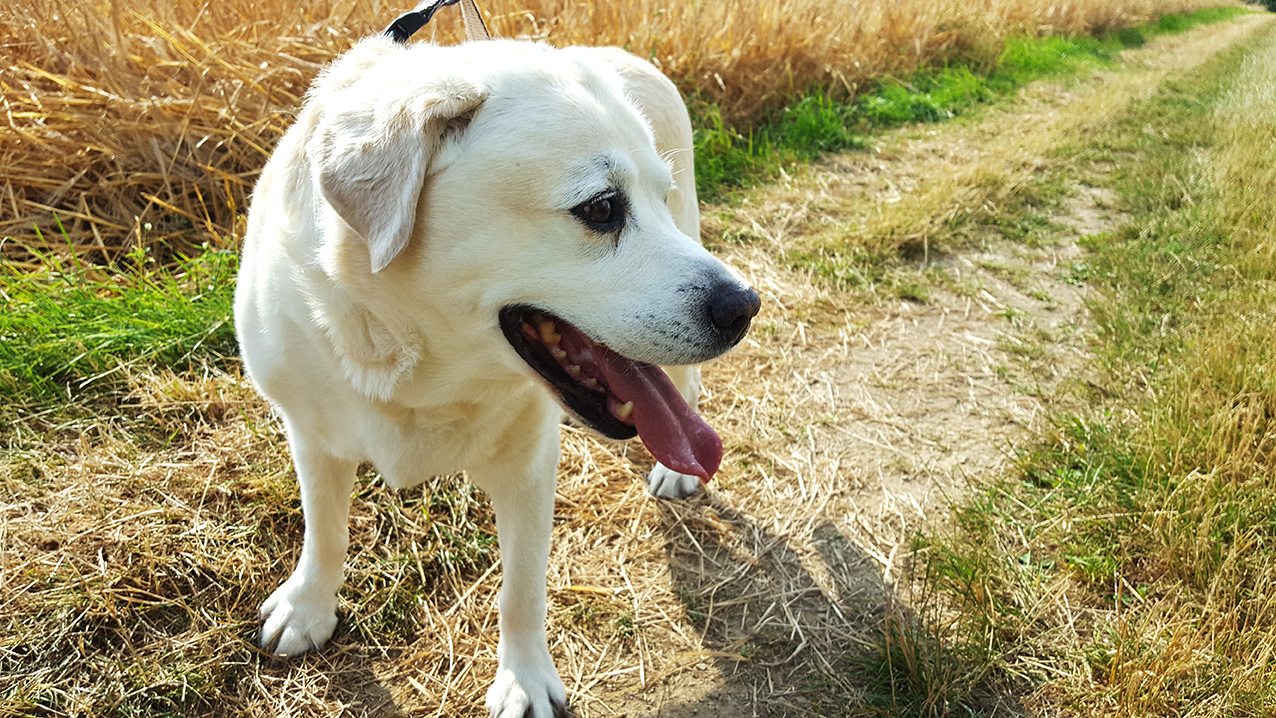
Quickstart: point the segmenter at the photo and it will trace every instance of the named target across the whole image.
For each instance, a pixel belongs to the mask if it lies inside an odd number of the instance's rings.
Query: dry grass
[[[21,247],[73,251],[95,261],[113,261],[134,248],[150,250],[163,262],[169,252],[236,246],[250,186],[318,68],[366,34],[380,30],[401,8],[385,4],[327,0],[304,4],[154,0],[72,3],[55,0],[26,0],[0,9],[4,77],[0,90],[7,121],[0,128],[0,236],[7,237],[5,257],[18,264],[31,258]],[[1141,22],[1154,15],[1219,4],[1211,0],[1017,0],[826,3],[809,0],[728,0],[686,3],[495,0],[483,6],[497,35],[541,38],[556,44],[617,44],[649,57],[699,101],[719,105],[728,121],[747,123],[792,95],[820,85],[835,94],[852,95],[869,80],[953,60],[985,65],[995,58],[1007,33],[1094,32]],[[443,12],[432,29],[438,41],[458,40],[457,13]]]
[[[918,522],[943,508],[942,480],[1000,465],[999,439],[1034,416],[1031,399],[1007,394],[996,377],[999,304],[873,305],[787,267],[782,258],[813,197],[804,177],[756,195],[736,211],[758,235],[749,242],[719,248],[765,295],[765,310],[747,344],[707,370],[705,410],[726,441],[727,457],[709,497],[672,504],[647,498],[639,482],[651,462],[639,446],[604,443],[578,431],[566,431],[550,583],[551,628],[556,661],[582,716],[699,714],[713,717],[889,712],[889,699],[856,661],[875,640],[894,571]],[[57,425],[35,416],[16,426],[5,468],[0,524],[5,549],[0,584],[0,715],[480,715],[481,695],[495,668],[494,601],[501,566],[490,550],[492,523],[483,503],[456,478],[437,479],[422,492],[389,493],[370,474],[360,483],[352,515],[353,545],[338,637],[323,653],[291,663],[273,662],[255,650],[255,608],[291,570],[300,546],[301,519],[282,438],[269,415],[233,371],[204,377],[136,374],[125,405],[83,422]]]
[[[727,458],[709,496],[672,504],[647,497],[641,478],[652,462],[637,443],[620,445],[566,429],[550,573],[550,633],[555,660],[582,717],[617,715],[810,715],[887,710],[855,661],[873,643],[898,554],[918,521],[943,503],[932,483],[947,472],[950,450],[972,471],[983,468],[989,436],[1007,431],[1005,399],[993,384],[994,328],[936,307],[847,308],[854,300],[783,267],[766,244],[727,250],[766,295],[766,309],[750,342],[707,371],[706,416],[725,438]],[[360,480],[352,511],[352,547],[338,635],[322,653],[291,662],[275,662],[255,649],[255,608],[294,567],[303,523],[285,445],[276,423],[235,371],[204,375],[132,374],[132,391],[121,406],[74,423],[28,417],[12,428],[0,483],[0,715],[481,715],[482,694],[495,668],[495,600],[500,574],[487,504],[457,476],[433,480],[423,490],[389,493],[372,473]],[[951,327],[920,343],[908,334],[920,319],[930,329]],[[918,493],[879,483],[884,473],[913,481]],[[905,455],[920,465],[898,467]]]
[[[943,307],[870,309],[778,261],[799,209],[774,207],[759,229],[772,240],[719,249],[764,293],[766,308],[749,343],[708,369],[704,410],[726,439],[727,457],[710,497],[672,504],[650,500],[640,482],[651,461],[636,444],[619,445],[566,431],[550,583],[553,655],[581,715],[792,715],[885,710],[853,661],[873,642],[893,563],[912,526],[943,501],[928,485],[946,466],[905,467],[923,493],[920,500],[877,483],[908,453],[943,455],[964,419],[1000,431],[1007,426],[991,372],[993,339],[972,337],[980,310],[949,316]],[[92,419],[61,426],[35,416],[10,434],[0,520],[5,550],[0,576],[0,715],[480,715],[482,695],[495,667],[494,602],[501,567],[490,550],[492,524],[484,504],[456,478],[439,479],[421,491],[392,495],[370,475],[359,486],[352,515],[353,544],[339,636],[323,653],[291,663],[275,663],[255,650],[255,608],[294,566],[302,521],[282,439],[269,415],[233,371],[204,377],[134,374],[130,399]],[[907,334],[919,321],[963,332],[919,345]],[[911,422],[940,413],[953,420],[942,437]],[[979,430],[961,438],[960,454],[975,455],[991,433]],[[943,375],[919,400],[918,383]]]
[[[1269,589],[1276,574],[1272,545],[1274,467],[1272,361],[1272,218],[1276,210],[1272,152],[1276,33],[1271,16],[1254,16],[1195,44],[1196,62],[1166,61],[1113,83],[1113,90],[1142,75],[1141,95],[1119,112],[1085,111],[1053,159],[1090,184],[1120,190],[1121,220],[1088,242],[1096,292],[1089,303],[1098,328],[1091,345],[1105,370],[1083,408],[1023,454],[1024,481],[1000,482],[965,501],[951,538],[927,546],[928,583],[945,587],[963,625],[975,627],[973,639],[1005,673],[1038,689],[1029,704],[1043,715],[1268,716],[1276,709],[1272,657],[1276,652],[1276,604]],[[941,631],[953,623],[935,620]]]
[[[1174,715],[1189,697],[1201,716],[1270,715],[1276,708],[1273,674],[1276,658],[1276,598],[1269,589],[1276,580],[1276,561],[1272,549],[1272,507],[1276,492],[1276,437],[1273,417],[1276,332],[1268,310],[1276,299],[1270,283],[1276,269],[1273,241],[1276,236],[1276,144],[1276,33],[1269,27],[1219,81],[1214,101],[1213,134],[1201,158],[1174,167],[1181,186],[1202,185],[1211,204],[1202,216],[1231,237],[1225,252],[1193,251],[1229,267],[1222,276],[1207,279],[1213,291],[1190,290],[1197,303],[1182,331],[1192,339],[1153,381],[1153,392],[1133,432],[1155,466],[1144,503],[1151,529],[1132,554],[1139,567],[1120,571],[1133,581],[1149,573],[1169,584],[1141,603],[1137,592],[1131,597],[1132,609],[1115,621],[1116,634],[1106,644],[1113,653],[1107,666],[1114,705],[1144,715]]]
[[[999,314],[1021,298],[973,265],[961,266],[987,284],[971,295],[927,304],[879,301],[841,292],[784,262],[791,242],[807,241],[813,193],[833,207],[863,173],[842,161],[813,175],[845,175],[814,190],[801,178],[741,205],[729,226],[754,232],[747,243],[717,247],[764,292],[766,308],[749,343],[707,370],[706,416],[724,435],[728,454],[711,496],[672,504],[648,499],[639,483],[651,460],[637,445],[618,445],[566,430],[550,581],[550,632],[555,660],[582,715],[751,715],[890,714],[889,698],[856,661],[875,640],[913,529],[943,503],[942,480],[1004,466],[999,440],[1039,417],[1039,408],[996,374],[1013,334]],[[255,649],[255,608],[291,570],[300,546],[302,524],[288,459],[277,425],[233,369],[201,376],[133,373],[130,397],[87,420],[26,417],[7,432],[0,494],[0,716],[201,715],[480,715],[481,696],[495,668],[495,595],[501,566],[491,547],[492,520],[483,499],[453,476],[431,481],[422,492],[390,493],[369,473],[359,483],[352,512],[352,548],[338,636],[324,652],[293,662],[274,662]],[[1027,130],[1028,151],[973,133],[962,137],[991,151],[985,162],[1014,162],[1004,179],[982,176],[963,160],[965,147],[921,173],[953,174],[995,200],[997,186],[1035,168],[1047,138]],[[1155,695],[1134,680],[1155,669],[1155,636],[1129,644],[1125,690],[1134,697]],[[1053,588],[1042,595],[1015,595],[1058,623],[1070,596]],[[902,194],[927,228],[942,209],[928,186]],[[254,157],[227,116],[206,120],[242,157]],[[831,209],[818,218],[830,237],[854,233],[855,217],[835,218]],[[231,243],[235,235],[197,217],[190,236]],[[169,180],[177,198],[197,185],[173,179],[193,154],[176,153]],[[927,630],[904,620],[893,634],[924,648]],[[277,132],[287,116],[259,100],[261,126]],[[236,106],[231,96],[208,93],[184,108]],[[1046,109],[1081,119],[1093,106],[1069,107],[1071,96]],[[256,48],[253,32],[279,36],[245,25],[235,41]],[[953,676],[939,672],[931,696],[945,696]],[[218,73],[209,51],[191,66]],[[142,43],[127,39],[134,54],[170,41]],[[304,18],[291,25],[298,38],[313,32]],[[245,169],[223,199],[252,181]],[[925,654],[902,656],[925,670]],[[92,233],[86,221],[67,234]],[[284,71],[269,85],[282,93]],[[234,14],[225,4],[207,12]],[[884,491],[887,476],[902,482]]]
[[[0,486],[6,498],[0,511],[0,715],[480,715],[483,692],[495,668],[495,601],[500,573],[487,503],[459,477],[441,477],[420,490],[393,495],[370,473],[359,483],[352,511],[352,547],[338,635],[324,652],[293,662],[273,661],[256,650],[255,606],[292,570],[303,528],[284,443],[273,420],[237,375],[133,375],[133,393],[115,415],[55,427],[31,417],[15,427]],[[805,334],[800,321],[774,308],[764,320],[776,329],[716,371],[704,406],[728,443],[726,462],[709,497],[670,504],[647,497],[640,478],[652,462],[637,444],[618,445],[566,428],[549,584],[551,649],[581,717],[685,711],[706,702],[720,705],[722,716],[743,715],[760,690],[771,710],[809,712],[810,697],[859,700],[845,663],[871,636],[874,612],[888,589],[882,580],[885,546],[874,559],[849,538],[848,487],[835,459],[791,442],[815,414],[828,412],[828,393],[809,391],[810,376],[790,363],[805,357],[835,361],[855,331]],[[781,307],[814,302],[814,291],[787,275],[764,279]]]

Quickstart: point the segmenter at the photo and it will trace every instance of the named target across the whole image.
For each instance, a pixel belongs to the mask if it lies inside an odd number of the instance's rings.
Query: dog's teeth
[[[550,352],[554,359],[560,362],[564,361],[567,357],[567,352],[557,346],[550,346]]]
[[[628,401],[622,404],[618,404],[614,410],[614,415],[618,418],[622,420],[628,419],[632,415],[633,407],[633,401]]]
[[[598,388],[598,383],[596,379],[592,377],[588,377],[581,383],[588,388],[593,389]]]
[[[538,325],[540,338],[546,345],[556,345],[561,339],[561,335],[556,332],[556,326],[554,322],[550,320],[541,320]]]
[[[573,364],[567,366],[566,369],[567,373],[573,378],[578,378],[581,374],[581,366]]]

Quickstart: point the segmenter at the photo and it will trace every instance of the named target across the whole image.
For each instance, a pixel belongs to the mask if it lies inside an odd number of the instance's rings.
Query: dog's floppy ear
[[[407,245],[415,223],[417,202],[435,155],[449,133],[467,123],[486,95],[471,84],[450,83],[386,104],[367,102],[368,97],[342,97],[343,92],[331,98],[321,114],[317,128],[306,146],[322,195],[343,221],[365,239],[370,253],[372,273],[382,271]]]

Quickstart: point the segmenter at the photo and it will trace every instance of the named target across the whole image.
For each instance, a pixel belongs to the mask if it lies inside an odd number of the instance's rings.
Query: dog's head
[[[669,162],[657,152],[650,125],[625,93],[619,74],[581,52],[566,52],[526,42],[483,42],[445,49],[426,45],[403,47],[375,38],[360,45],[320,79],[312,96],[324,97],[306,149],[330,224],[342,229],[341,266],[333,270],[392,296],[388,311],[417,316],[426,336],[477,336],[502,343],[495,351],[506,366],[533,369],[584,423],[609,436],[626,439],[638,431],[656,456],[683,473],[712,474],[718,459],[696,456],[706,429],[655,364],[694,364],[716,357],[741,340],[760,304],[756,293],[676,225],[665,199],[675,190],[694,193],[693,176],[675,177]],[[682,446],[665,450],[652,443]],[[689,461],[671,455],[690,452]]]

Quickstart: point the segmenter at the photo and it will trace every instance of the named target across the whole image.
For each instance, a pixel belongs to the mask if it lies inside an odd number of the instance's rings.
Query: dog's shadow
[[[686,625],[697,634],[703,650],[700,656],[678,661],[653,684],[626,698],[623,712],[630,715],[711,718],[730,716],[847,715],[854,704],[865,706],[863,685],[852,680],[857,665],[879,642],[884,607],[894,599],[892,589],[885,583],[882,563],[846,537],[830,519],[822,518],[800,526],[776,529],[734,507],[722,494],[712,492],[686,501],[660,502],[658,507],[673,590],[684,606]]]
[[[691,639],[672,647],[639,684],[633,674],[578,697],[578,715],[609,715],[714,718],[881,714],[862,664],[880,648],[885,607],[901,604],[883,578],[883,563],[855,544],[832,516],[788,524],[781,518],[764,520],[735,507],[731,494],[711,491],[686,500],[652,500],[654,540],[661,542],[676,602],[658,611],[678,624],[678,633]],[[395,542],[390,519],[382,516],[376,533],[391,536],[389,543],[356,541],[349,592],[361,605],[344,612],[332,644],[322,652],[292,661],[265,661],[259,676],[273,692],[285,693],[319,679],[326,684],[326,695],[342,706],[341,715],[386,717],[438,713],[442,699],[448,715],[480,715],[482,695],[494,666],[490,649],[495,636],[488,621],[465,622],[446,638],[424,625],[414,608],[406,611],[415,618],[390,616],[391,602],[363,564],[379,565],[367,555],[373,545],[390,555],[411,550]],[[443,583],[405,587],[434,599],[449,591],[470,595],[473,606],[493,607],[499,576],[455,575]],[[445,699],[414,684],[406,693],[392,676],[452,675],[451,660],[466,664],[455,672],[473,676]],[[356,500],[356,522],[372,523],[385,509],[418,500],[384,496],[374,484],[363,510]],[[398,639],[384,634],[395,626],[415,629]]]

